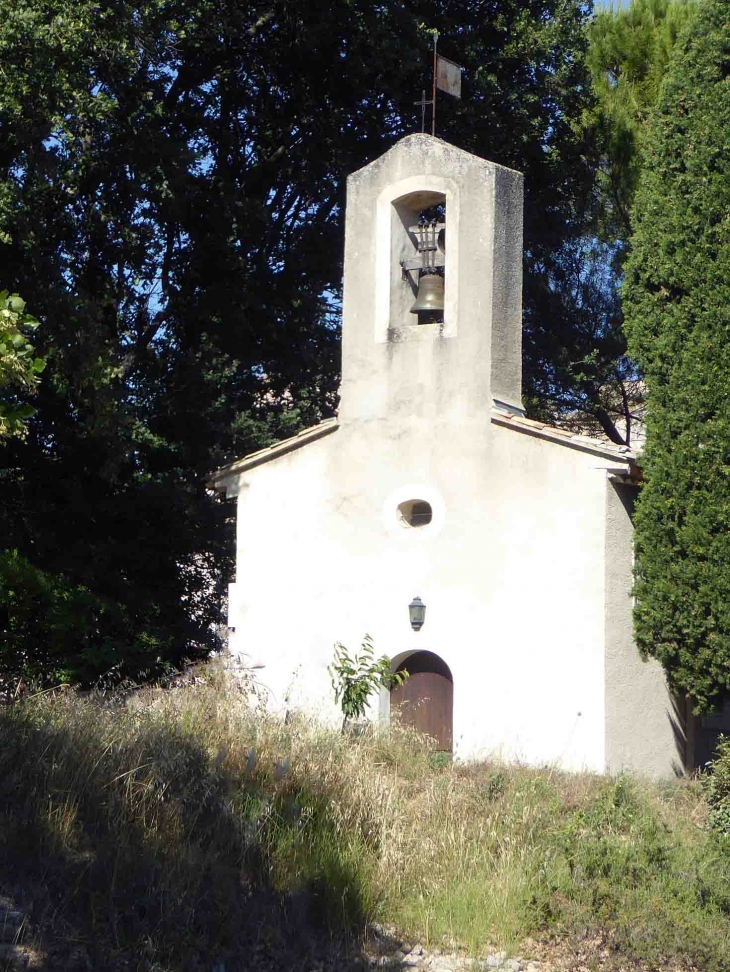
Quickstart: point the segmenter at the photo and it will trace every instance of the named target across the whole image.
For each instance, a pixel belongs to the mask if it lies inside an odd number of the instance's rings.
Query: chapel
[[[337,417],[220,469],[211,476],[212,487],[237,500],[236,578],[229,591],[230,652],[254,660],[273,707],[309,709],[327,717],[336,715],[328,670],[336,641],[357,651],[365,635],[410,678],[374,701],[372,717],[388,721],[392,710],[459,758],[492,757],[602,772],[632,771],[660,778],[683,772],[689,760],[685,704],[669,695],[660,665],[641,659],[632,638],[632,510],[636,492],[636,458],[628,448],[528,420],[521,401],[523,176],[428,135],[414,133],[347,179],[340,407]]]

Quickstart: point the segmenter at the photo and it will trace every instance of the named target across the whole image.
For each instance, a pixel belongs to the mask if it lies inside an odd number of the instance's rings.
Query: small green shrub
[[[374,648],[372,638],[365,634],[360,653],[350,654],[345,646],[340,643],[335,644],[335,654],[333,662],[328,668],[335,697],[335,702],[339,704],[343,714],[345,727],[352,720],[363,718],[365,714],[370,696],[380,687],[390,688],[402,684],[408,676],[407,673],[394,673],[390,671],[390,660],[385,654],[376,660],[374,656]]]
[[[429,754],[429,764],[432,770],[442,770],[447,768],[451,765],[452,759],[451,753],[444,751],[436,751]]]
[[[504,774],[500,772],[493,772],[488,778],[486,790],[487,799],[491,801],[495,800],[502,796],[505,790],[506,784],[506,780]]]
[[[718,834],[730,835],[730,737],[721,736],[716,750],[716,754],[710,765],[710,772],[702,778],[708,805],[708,826]]]

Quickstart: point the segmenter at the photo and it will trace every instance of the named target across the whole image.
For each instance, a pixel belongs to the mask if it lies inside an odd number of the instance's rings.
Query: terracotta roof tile
[[[544,423],[498,409],[493,409],[492,414],[492,421],[499,425],[509,427],[553,441],[609,458],[618,458],[626,462],[632,463],[636,462],[636,455],[628,446],[616,444],[601,438],[596,438],[571,432],[571,430],[548,426]]]

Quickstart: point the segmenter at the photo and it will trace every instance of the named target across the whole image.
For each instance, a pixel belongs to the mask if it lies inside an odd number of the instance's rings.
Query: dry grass
[[[730,888],[728,847],[705,830],[705,803],[697,783],[673,783],[657,788],[635,781],[495,765],[440,765],[425,740],[396,727],[387,734],[349,737],[307,720],[284,722],[251,709],[245,696],[213,675],[205,683],[181,689],[141,691],[123,701],[63,694],[42,696],[0,711],[0,891],[28,908],[49,968],[62,968],[60,957],[80,948],[94,968],[161,970],[211,968],[211,956],[219,956],[230,970],[252,968],[252,955],[301,946],[313,934],[357,940],[370,920],[384,921],[432,946],[453,941],[477,954],[490,946],[514,948],[528,935],[597,936],[623,958],[662,965],[679,960],[706,970],[729,968]]]

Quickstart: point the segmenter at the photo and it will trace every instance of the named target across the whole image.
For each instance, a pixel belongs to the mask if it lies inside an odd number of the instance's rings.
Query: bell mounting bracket
[[[408,227],[408,233],[416,251],[415,255],[400,260],[403,280],[411,280],[410,274],[416,274],[415,283],[422,272],[442,272],[445,265],[445,251],[444,244],[445,222],[428,224],[428,232],[424,234],[424,224],[418,224]]]

